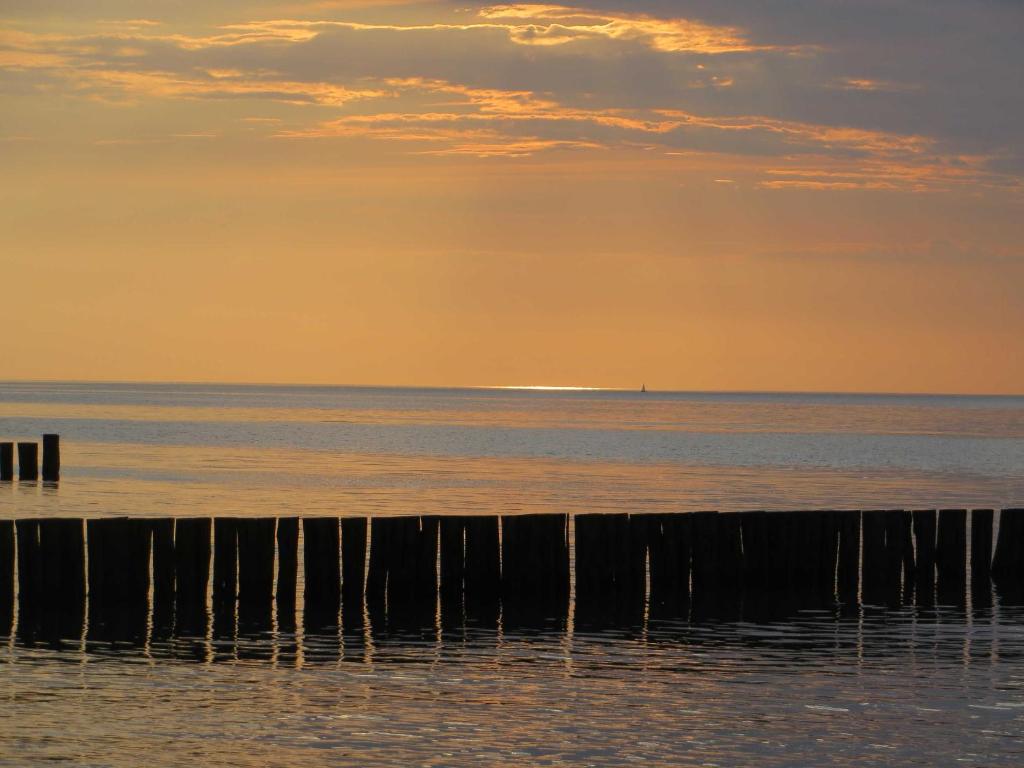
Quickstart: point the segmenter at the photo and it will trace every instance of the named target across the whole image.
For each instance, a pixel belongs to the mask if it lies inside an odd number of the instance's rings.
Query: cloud
[[[730,19],[719,7],[700,2],[677,5],[652,2],[631,5],[632,10],[560,4],[489,5],[460,11],[447,4],[421,5],[415,13],[388,11],[380,21],[364,12],[357,18],[268,18],[182,28],[152,19],[102,20],[75,32],[40,25],[0,30],[0,93],[68,95],[104,103],[231,102],[256,105],[246,135],[293,139],[370,139],[412,154],[524,157],[557,150],[602,151],[657,149],[663,157],[706,155],[766,159],[772,167],[757,167],[762,189],[865,189],[940,190],[974,184],[1011,189],[1020,188],[1019,148],[994,140],[995,132],[968,137],[947,134],[902,118],[908,109],[925,112],[935,86],[898,73],[879,73],[870,61],[837,73],[834,37],[791,39],[756,12]],[[198,108],[187,132],[222,134],[226,127]],[[294,109],[284,121],[280,113],[266,114],[263,104]]]

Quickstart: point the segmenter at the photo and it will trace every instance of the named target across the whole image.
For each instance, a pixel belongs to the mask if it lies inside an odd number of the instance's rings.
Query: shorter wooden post
[[[38,461],[38,444],[33,442],[19,442],[17,445],[18,450],[19,472],[19,480],[24,481],[37,481],[39,472]]]
[[[0,444],[0,481],[9,481],[13,480],[13,468],[14,444],[11,442],[4,442]]]
[[[46,482],[55,482],[59,480],[60,476],[60,458],[59,435],[55,434],[43,434],[42,479]]]

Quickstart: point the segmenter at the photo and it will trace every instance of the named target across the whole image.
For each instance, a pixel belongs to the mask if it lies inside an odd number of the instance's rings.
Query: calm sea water
[[[42,432],[61,433],[64,470],[59,488],[13,485],[0,489],[0,515],[338,514],[371,515],[411,514],[766,509],[971,506],[1006,506],[1024,502],[1024,398],[667,393],[280,387],[192,385],[0,384],[0,439],[37,439]]]
[[[0,629],[0,765],[377,765],[909,765],[1020,766],[1024,758],[1024,608],[968,593],[962,605],[809,611],[775,623],[647,620],[611,631],[513,632],[469,627],[453,632],[429,627],[405,635],[281,632],[110,645],[79,637],[30,646]],[[0,487],[0,517],[70,515],[377,514],[562,512],[841,507],[1013,506],[1024,502],[1024,398],[672,394],[139,385],[0,384],[0,439],[34,438],[49,430],[62,433],[64,470],[59,487],[14,483]]]

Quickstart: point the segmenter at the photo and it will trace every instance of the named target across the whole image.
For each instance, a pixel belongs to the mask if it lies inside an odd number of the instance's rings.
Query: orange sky
[[[214,3],[199,13],[157,2],[12,1],[0,15],[0,265],[8,330],[0,336],[0,378],[205,380],[428,385],[553,384],[698,389],[785,389],[1020,393],[1024,388],[1024,216],[1018,83],[1023,58],[1011,33],[1024,19],[1017,5],[984,0],[959,19],[956,3],[888,3],[884,25],[868,9],[813,13],[775,2],[657,2],[493,6],[419,2]]]

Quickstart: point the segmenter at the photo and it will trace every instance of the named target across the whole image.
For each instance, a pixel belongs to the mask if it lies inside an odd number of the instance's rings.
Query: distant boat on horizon
[[[646,393],[647,390],[646,389],[645,383],[643,383],[642,382],[641,393]]]

